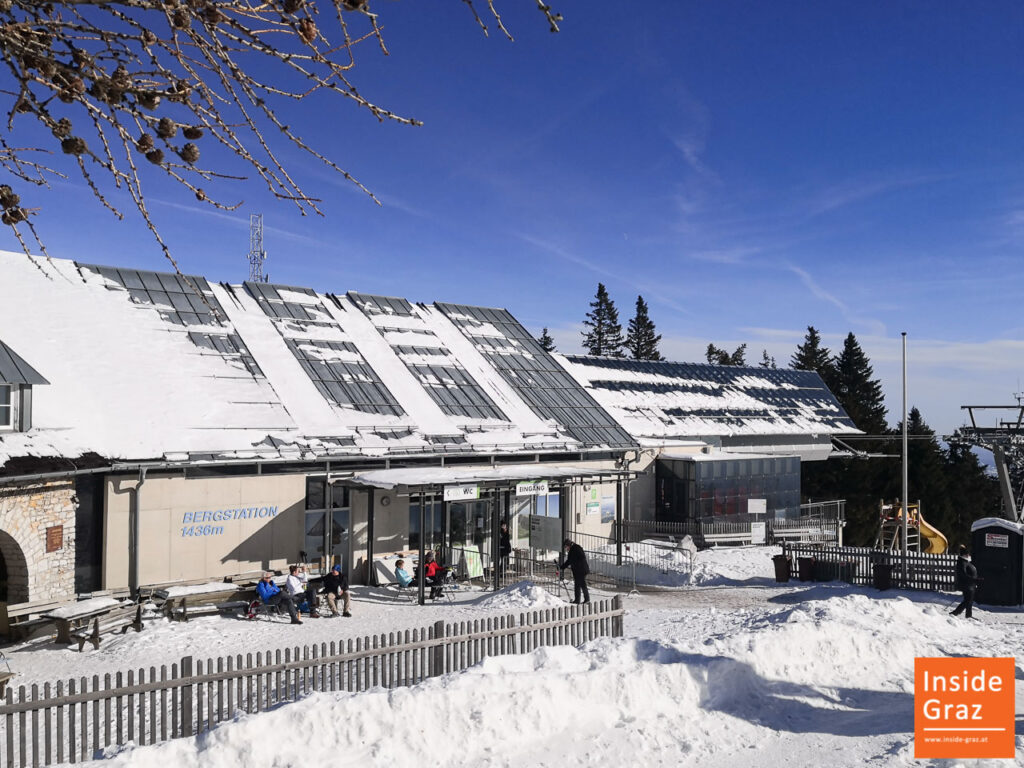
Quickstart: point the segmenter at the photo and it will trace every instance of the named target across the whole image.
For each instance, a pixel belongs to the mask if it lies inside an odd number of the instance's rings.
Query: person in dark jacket
[[[582,592],[583,603],[590,603],[589,591],[586,582],[586,577],[590,571],[584,550],[580,545],[573,542],[567,538],[563,543],[565,558],[560,568],[572,568],[575,599],[571,603],[579,605]]]
[[[324,589],[327,603],[333,618],[341,615],[345,617],[351,617],[351,603],[348,574],[343,571],[341,565],[335,565],[331,571],[324,577]],[[337,600],[340,596],[343,600],[343,613],[339,614],[337,607]]]
[[[500,527],[499,536],[499,561],[500,571],[502,578],[507,573],[512,549],[509,527],[508,522],[502,522]]]
[[[966,546],[961,545],[956,566],[956,582],[963,595],[963,599],[952,613],[954,616],[964,612],[967,619],[972,618],[972,610],[975,592],[979,580],[976,568],[972,562]]]

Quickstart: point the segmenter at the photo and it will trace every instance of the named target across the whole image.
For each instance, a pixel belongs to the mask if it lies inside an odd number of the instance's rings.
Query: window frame
[[[18,410],[17,405],[19,390],[18,386],[10,383],[0,382],[0,391],[4,390],[8,390],[8,401],[6,404],[0,403],[0,432],[11,431],[16,431],[18,422]],[[3,418],[7,419],[6,423]],[[6,411],[6,418],[4,415]]]

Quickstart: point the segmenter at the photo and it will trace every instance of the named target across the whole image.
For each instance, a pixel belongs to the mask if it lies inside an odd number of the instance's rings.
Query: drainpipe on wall
[[[139,468],[139,481],[133,492],[131,510],[129,521],[129,535],[130,539],[129,550],[129,589],[133,597],[138,597],[140,582],[139,552],[140,540],[139,530],[140,526],[140,501],[141,489],[146,479],[147,468]]]

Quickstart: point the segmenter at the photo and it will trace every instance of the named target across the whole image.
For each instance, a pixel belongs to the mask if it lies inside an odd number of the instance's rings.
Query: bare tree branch
[[[39,209],[24,207],[18,192],[48,185],[48,179],[67,176],[36,159],[42,153],[69,155],[97,201],[121,219],[124,215],[111,200],[109,190],[123,190],[177,272],[177,266],[146,206],[142,177],[160,170],[202,203],[230,212],[241,204],[215,199],[202,183],[247,178],[226,169],[200,166],[201,147],[214,143],[248,166],[276,198],[293,203],[303,213],[322,214],[317,198],[307,194],[280,159],[279,149],[290,144],[350,181],[379,204],[371,191],[325,154],[313,147],[283,118],[282,105],[323,92],[351,102],[379,120],[417,126],[418,120],[398,114],[366,98],[351,79],[359,46],[375,39],[380,50],[388,55],[378,17],[367,0],[60,0],[53,2],[0,0],[0,104],[6,99],[8,135],[32,120],[50,136],[50,146],[13,146],[0,137],[0,167],[9,174],[10,184],[0,185],[0,221],[10,226],[27,254],[30,249],[19,228],[25,227],[45,256],[46,251],[30,219]],[[536,5],[555,33],[562,18],[541,0]],[[494,0],[484,0],[496,26],[511,40]],[[487,27],[471,0],[462,0],[486,35]]]

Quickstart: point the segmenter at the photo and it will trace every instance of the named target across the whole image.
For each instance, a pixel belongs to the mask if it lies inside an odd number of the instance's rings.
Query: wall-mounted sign
[[[766,522],[751,522],[751,544],[766,544]]]
[[[600,505],[601,523],[609,523],[614,521],[616,512],[616,500],[614,496],[610,495],[602,496]]]
[[[47,527],[45,532],[46,540],[46,553],[58,551],[63,548],[63,525]]]
[[[1009,548],[1009,535],[985,533],[985,547],[1004,548]]]
[[[586,504],[586,515],[596,515],[600,514],[601,510],[601,504],[599,501],[589,502],[589,500]]]
[[[181,537],[210,536],[222,535],[225,531],[224,525],[212,525],[216,523],[243,520],[272,518],[278,515],[278,505],[192,511],[183,513],[181,533]]]
[[[535,481],[525,481],[516,483],[515,496],[530,496],[547,495],[549,492],[548,480],[537,480]]]
[[[478,485],[458,485],[456,486],[445,486],[443,496],[444,501],[456,501],[475,500],[480,498],[480,490]]]

